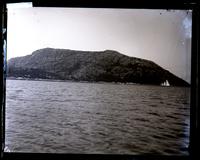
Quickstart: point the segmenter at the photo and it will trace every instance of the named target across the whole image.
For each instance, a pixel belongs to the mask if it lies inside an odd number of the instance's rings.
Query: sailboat
[[[170,86],[169,81],[167,80],[162,83],[161,82],[161,86]]]

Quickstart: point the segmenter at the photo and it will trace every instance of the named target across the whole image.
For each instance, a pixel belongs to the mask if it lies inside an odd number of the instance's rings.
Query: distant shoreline
[[[174,87],[182,88],[183,87],[190,88],[186,86],[170,86],[168,87],[159,85],[151,84],[142,84],[138,83],[126,82],[128,83],[124,82],[114,82],[98,81],[84,81],[68,80],[64,80],[48,79],[42,79],[38,78],[38,79],[27,78],[17,77],[19,78],[13,77],[6,77],[6,80],[20,80],[35,81],[39,81],[54,82],[63,82],[78,83],[89,83],[104,84],[109,84],[124,85],[134,85],[153,86],[165,88]]]
[[[27,78],[17,77],[19,78],[13,77],[7,77],[6,80],[21,80],[36,81],[42,81],[57,82],[73,82],[77,83],[75,82],[82,83],[105,83],[120,84],[135,85],[141,85],[143,84],[136,83],[126,82],[128,83],[122,82],[114,82],[98,81],[80,81],[76,80],[78,81],[74,80],[64,80],[48,79],[42,79],[38,78],[38,79]]]

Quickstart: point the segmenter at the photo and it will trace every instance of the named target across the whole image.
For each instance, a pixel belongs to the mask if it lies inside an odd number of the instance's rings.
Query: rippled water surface
[[[6,151],[18,152],[63,153],[84,153],[127,154],[141,154],[148,153],[169,155],[174,154],[183,154],[187,155],[187,149],[189,141],[189,133],[190,89],[182,87],[165,87],[145,85],[130,85],[106,83],[88,83],[66,82],[33,81],[21,80],[7,80],[6,103]]]

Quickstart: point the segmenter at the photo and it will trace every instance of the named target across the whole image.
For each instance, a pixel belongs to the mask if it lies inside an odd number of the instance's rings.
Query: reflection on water
[[[187,155],[187,149],[189,142],[189,101],[190,89],[182,87],[166,87],[142,85],[131,85],[104,83],[85,83],[34,81],[17,80],[7,80],[6,103],[6,148],[13,152],[67,153],[87,153],[120,154],[139,154],[148,153],[169,155],[174,154],[182,154]]]

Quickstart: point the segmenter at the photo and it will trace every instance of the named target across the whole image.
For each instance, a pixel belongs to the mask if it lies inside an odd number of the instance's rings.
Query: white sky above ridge
[[[192,13],[185,10],[174,10],[170,11],[162,10],[124,9],[106,9],[72,8],[10,8],[8,11],[8,30],[7,59],[27,55],[38,49],[49,47],[55,48],[91,51],[116,50],[125,55],[151,60],[167,70],[189,82],[190,82],[191,68],[191,41]]]

